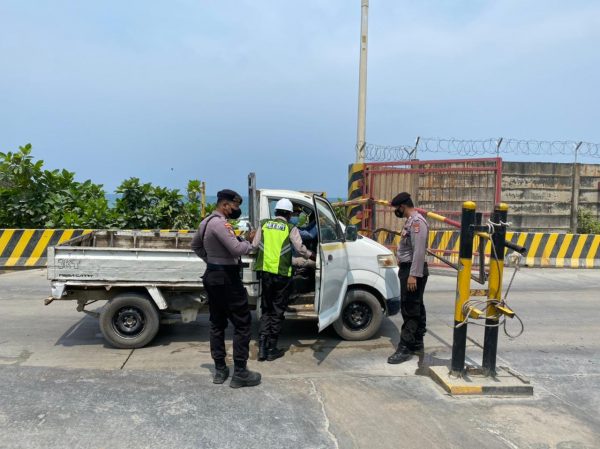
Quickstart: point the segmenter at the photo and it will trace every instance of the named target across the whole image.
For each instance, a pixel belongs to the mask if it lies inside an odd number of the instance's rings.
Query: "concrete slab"
[[[498,367],[497,372],[495,376],[485,376],[481,368],[468,368],[462,377],[452,376],[448,366],[433,366],[429,368],[429,373],[432,379],[444,388],[444,390],[453,395],[491,395],[496,396],[533,395],[533,387],[525,377],[517,374],[509,368],[505,367]]]

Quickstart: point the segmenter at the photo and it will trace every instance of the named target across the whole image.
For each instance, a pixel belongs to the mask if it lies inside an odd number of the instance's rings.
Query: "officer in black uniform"
[[[395,364],[401,363],[409,359],[412,354],[422,352],[424,348],[423,338],[426,332],[426,313],[423,300],[423,296],[428,277],[428,268],[425,259],[428,240],[428,224],[424,217],[414,209],[414,204],[408,192],[401,192],[392,199],[391,205],[396,208],[395,215],[399,218],[406,218],[397,252],[397,257],[399,265],[399,275],[401,287],[401,311],[403,318],[400,341],[395,353],[388,358],[388,363]]]
[[[224,335],[229,320],[234,325],[233,348],[234,372],[230,384],[232,388],[258,385],[261,381],[261,374],[247,370],[251,332],[251,317],[246,290],[241,282],[241,268],[240,257],[250,252],[254,247],[250,242],[237,237],[228,219],[238,219],[241,214],[240,208],[242,197],[233,190],[226,189],[218,192],[216,209],[212,214],[203,220],[191,243],[191,247],[208,265],[203,277],[203,284],[208,296],[210,319],[210,341],[211,355],[215,364],[215,374],[213,382],[220,385],[229,377],[229,369],[225,364],[226,355]],[[250,241],[253,237],[253,232],[247,237]]]

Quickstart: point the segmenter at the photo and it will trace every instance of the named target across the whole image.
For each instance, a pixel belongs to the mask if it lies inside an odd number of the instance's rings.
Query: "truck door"
[[[347,275],[349,267],[348,257],[344,238],[344,234],[329,202],[323,198],[315,195],[314,200],[319,235],[320,269],[320,280],[316,279],[320,284],[316,286],[315,305],[319,320],[319,332],[335,321],[340,315],[347,287]]]

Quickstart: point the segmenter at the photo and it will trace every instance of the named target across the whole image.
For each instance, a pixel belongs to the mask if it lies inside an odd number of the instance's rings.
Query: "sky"
[[[208,194],[227,187],[245,192],[248,172],[256,172],[258,187],[328,192],[329,197],[346,197],[348,164],[355,160],[361,0],[202,0],[54,1],[0,0],[0,151],[14,151],[31,142],[35,159],[43,159],[47,168],[65,168],[75,172],[78,180],[90,179],[112,192],[123,180],[135,176],[146,182],[183,190],[189,179],[206,180]],[[505,138],[599,142],[600,1],[514,0],[370,0],[366,142],[387,145],[411,145],[417,136],[472,139]],[[559,156],[536,156],[537,161],[561,161]],[[446,155],[422,153],[419,158],[440,158]],[[513,154],[505,160],[520,160]]]

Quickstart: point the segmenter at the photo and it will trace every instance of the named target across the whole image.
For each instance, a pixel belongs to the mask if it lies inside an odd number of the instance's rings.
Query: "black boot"
[[[251,371],[247,369],[244,362],[243,367],[241,367],[236,364],[232,378],[230,382],[230,387],[235,388],[256,386],[261,383],[261,373]]]
[[[269,338],[268,340],[267,353],[267,360],[269,361],[273,361],[281,357],[285,354],[285,351],[281,349],[277,348],[277,343],[278,339],[276,338]]]
[[[259,343],[258,358],[257,356],[258,361],[263,361],[267,359],[267,354],[268,348],[266,335],[261,335],[259,338]]]
[[[400,343],[395,353],[388,358],[388,363],[393,364],[399,364],[405,362],[411,358],[411,350],[404,344]]]
[[[215,364],[215,373],[213,379],[213,384],[223,384],[229,376],[229,369],[226,365],[224,360],[219,359]]]

